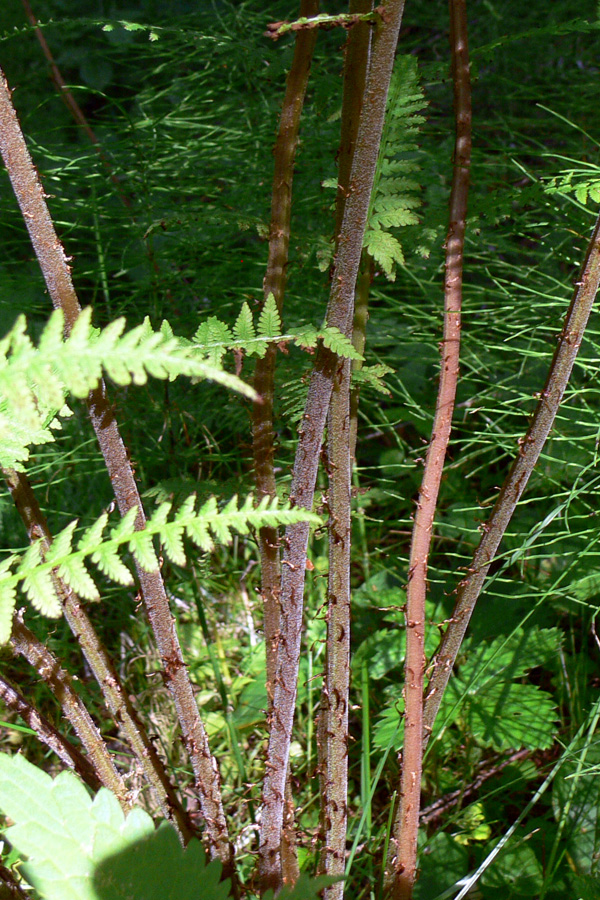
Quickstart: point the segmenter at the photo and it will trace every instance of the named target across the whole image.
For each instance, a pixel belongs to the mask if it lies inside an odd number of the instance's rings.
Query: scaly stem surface
[[[326,660],[318,731],[319,769],[321,781],[321,818],[324,844],[321,855],[321,869],[326,875],[343,876],[346,859],[348,766],[348,718],[350,671],[350,561],[351,539],[351,477],[350,360],[340,360],[333,387],[327,425],[329,565],[327,610]],[[351,30],[346,46],[337,196],[335,242],[338,249],[346,199],[349,192],[352,167],[370,58],[372,31],[370,23],[361,21]],[[324,900],[343,900],[344,884],[339,882],[323,890]],[[350,14],[369,13],[372,6],[370,0],[353,0],[350,5]],[[352,324],[348,323],[347,335],[352,332]]]
[[[285,529],[281,598],[280,642],[274,691],[273,710],[267,755],[267,766],[263,789],[263,809],[260,834],[259,865],[262,887],[279,888],[281,883],[280,845],[284,811],[284,793],[296,698],[303,611],[303,596],[309,527]],[[327,313],[327,323],[345,333],[353,313],[354,294],[385,112],[386,101],[405,0],[391,0],[385,6],[375,42],[350,179],[350,192],[346,200],[339,247],[334,264],[331,295]],[[293,473],[290,499],[297,506],[307,509],[312,507],[320,449],[335,375],[339,364],[337,355],[320,346],[312,375],[300,432]]]
[[[53,580],[68,625],[77,640],[95,678],[116,724],[122,729],[150,785],[153,789],[158,803],[164,815],[173,822],[185,843],[194,835],[194,830],[170,782],[163,764],[138,717],[127,692],[123,686],[108,654],[76,594],[66,585],[58,575],[54,574]],[[52,545],[52,536],[48,524],[29,481],[24,473],[6,469],[3,473],[18,511],[25,525],[30,541],[41,540],[44,556]]]
[[[424,742],[428,741],[443,695],[477,600],[480,594],[493,559],[552,428],[580,346],[600,283],[600,216],[596,222],[587,250],[582,270],[575,289],[549,370],[548,376],[525,437],[519,440],[519,450],[501,489],[489,519],[483,527],[483,534],[466,576],[459,585],[455,607],[446,632],[434,661],[434,668],[428,687],[424,711]]]
[[[59,662],[24,624],[17,614],[13,620],[13,629],[10,641],[12,650],[26,659],[48,686],[77,735],[86,751],[89,761],[101,783],[115,794],[124,810],[130,808],[130,799],[123,780],[115,767],[105,743],[100,733],[78,695],[72,688],[70,675],[61,667]]]
[[[137,572],[146,609],[162,661],[164,681],[173,698],[184,740],[192,765],[204,820],[206,841],[211,855],[222,860],[225,875],[233,877],[233,853],[223,809],[218,768],[211,754],[183,657],[160,571],[147,572],[136,562]],[[80,312],[80,306],[74,289],[66,256],[54,228],[44,197],[42,187],[28,152],[12,103],[4,74],[0,70],[0,150],[54,306],[63,310],[66,334],[70,332]],[[145,516],[131,465],[114,417],[114,411],[108,399],[105,386],[102,382],[88,397],[88,410],[111,480],[121,515],[125,515],[134,506],[137,510],[136,529],[145,528]]]
[[[446,248],[444,306],[445,312],[441,367],[436,409],[413,526],[408,576],[406,621],[405,700],[404,735],[399,810],[389,856],[388,876],[394,900],[410,900],[415,883],[423,749],[423,684],[425,665],[424,643],[428,561],[435,513],[450,434],[459,372],[464,241],[471,158],[471,97],[465,0],[450,0],[450,31],[456,127],[453,174]]]
[[[274,171],[271,202],[271,216],[267,267],[263,284],[265,301],[272,293],[279,309],[282,314],[287,275],[294,168],[300,123],[318,31],[314,29],[296,33],[293,59],[288,76],[274,152]],[[261,400],[253,406],[253,455],[257,498],[276,495],[276,482],[274,468],[275,440],[273,421],[274,382],[277,346],[270,342],[264,357],[255,363],[254,386]],[[266,527],[259,531],[259,547],[261,562],[261,593],[263,601],[266,656],[266,683],[269,706],[272,702],[279,632],[281,564],[278,532],[276,528]],[[294,806],[288,772],[286,784],[286,807],[281,849],[282,857],[283,884],[294,884],[299,874],[295,837]],[[300,17],[317,15],[320,0],[301,0]]]

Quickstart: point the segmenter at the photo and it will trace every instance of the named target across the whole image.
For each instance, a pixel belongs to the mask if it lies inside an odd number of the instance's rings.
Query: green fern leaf
[[[313,326],[308,324],[295,329],[290,329],[289,334],[293,341],[299,346],[304,349],[312,349],[316,347],[319,339],[319,331]]]
[[[78,550],[85,554],[96,547],[101,543],[104,530],[108,521],[108,513],[104,512],[83,534],[78,541]]]
[[[387,232],[377,229],[370,229],[365,233],[364,246],[386,275],[390,281],[395,281],[395,264],[404,265],[405,262],[401,244],[396,238]]]
[[[194,342],[206,355],[208,361],[214,365],[219,365],[227,349],[233,341],[233,336],[228,326],[215,317],[211,316],[199,326],[194,336]]]
[[[13,578],[11,578],[10,567],[12,560],[8,559],[0,562],[0,645],[6,644],[10,638],[12,631],[12,623],[16,602],[16,585]],[[4,580],[6,576],[8,580]]]
[[[260,315],[258,323],[258,333],[259,337],[270,338],[276,338],[280,336],[282,332],[282,326],[281,319],[274,296],[271,292],[265,302]]]
[[[92,562],[110,579],[116,583],[125,586],[129,586],[134,584],[133,576],[118,554],[118,547],[110,543],[106,543],[101,545],[98,550],[93,553],[91,557]]]
[[[233,331],[234,335],[238,341],[246,342],[255,340],[256,335],[252,315],[247,302],[244,302],[241,309],[234,326]]]
[[[81,598],[94,601],[100,599],[100,595],[94,582],[80,557],[71,557],[60,566],[58,570],[58,574],[63,581],[78,594]]]
[[[334,326],[327,326],[318,333],[322,339],[325,346],[333,352],[342,357],[357,360],[362,360],[363,358],[353,345],[351,340],[338,329]]]
[[[152,536],[146,529],[135,532],[129,541],[129,548],[134,555],[136,559],[145,571],[152,572],[158,570],[158,561],[153,547]]]
[[[33,606],[44,615],[53,618],[57,618],[61,615],[62,609],[53,582],[51,570],[48,566],[42,566],[42,554],[40,542],[34,542],[28,549],[23,557],[16,573],[23,581],[23,589]]]

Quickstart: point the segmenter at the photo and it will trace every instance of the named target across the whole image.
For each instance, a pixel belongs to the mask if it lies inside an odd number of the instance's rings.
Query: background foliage
[[[274,133],[293,43],[263,38],[266,23],[296,15],[290,3],[171,3],[167,19],[161,3],[117,4],[41,0],[35,10],[57,61],[112,163],[116,186],[48,82],[46,62],[16,0],[0,11],[0,57],[59,231],[74,262],[75,287],[99,327],[124,314],[130,326],[166,319],[190,340],[211,315],[233,328],[243,304],[256,308],[264,272]],[[598,897],[596,742],[591,725],[598,696],[598,642],[594,623],[600,603],[597,509],[600,329],[593,317],[559,418],[477,609],[426,760],[419,897],[436,898],[481,863],[562,758],[566,765],[526,814],[513,841],[478,881],[483,897]],[[462,371],[450,458],[441,494],[430,580],[428,651],[432,653],[458,581],[542,385],[598,202],[598,43],[595,5],[562,0],[547,3],[471,2],[470,15],[474,112],[472,188],[467,236]],[[353,712],[351,717],[349,898],[377,896],[391,794],[398,780],[395,753],[401,733],[404,589],[413,503],[433,414],[441,317],[441,269],[453,143],[445,3],[408,2],[400,49],[416,58],[427,107],[409,160],[423,206],[399,232],[405,263],[396,265],[394,283],[379,270],[374,281],[366,363],[388,365],[387,395],[362,386],[354,504]],[[236,538],[232,552],[216,548],[186,570],[167,558],[165,569],[198,698],[220,766],[245,874],[251,867],[266,701],[255,544],[252,536]],[[147,502],[216,493],[223,499],[252,490],[248,400],[212,385],[151,381],[142,386],[113,388],[126,440]],[[285,330],[322,323],[327,295],[333,192],[322,184],[336,177],[342,34],[334,30],[320,35],[302,128],[295,186]],[[36,448],[27,471],[38,484],[54,531],[76,518],[88,528],[112,502],[111,487],[81,410],[76,408],[56,441]],[[141,702],[184,791],[187,778],[145,623],[137,614],[135,591],[107,585],[90,614]],[[301,863],[313,872],[312,836],[317,832],[316,740],[312,724],[325,623],[316,614],[324,598],[327,548],[318,533],[314,538],[293,769],[301,816]],[[6,177],[1,175],[0,330],[5,335],[22,312],[37,335],[49,316],[43,283]],[[311,356],[289,344],[277,368],[277,465],[284,496]],[[81,688],[117,748],[120,744],[62,622],[49,624],[32,616],[30,624],[82,681]],[[0,499],[0,534],[7,554],[25,544],[7,491]],[[55,713],[43,688],[7,654],[2,665],[52,717]],[[39,747],[13,725],[2,730],[4,746],[21,743],[31,759],[42,763]],[[248,381],[253,359],[229,352],[225,366]]]

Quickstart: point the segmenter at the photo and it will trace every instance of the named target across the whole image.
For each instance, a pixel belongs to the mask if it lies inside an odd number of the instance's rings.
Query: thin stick
[[[284,793],[296,698],[303,611],[303,596],[309,527],[286,528],[281,595],[280,649],[275,684],[271,729],[267,751],[267,768],[263,788],[263,811],[260,836],[259,869],[263,886],[277,889],[281,883],[280,847],[284,810]],[[345,332],[353,312],[354,293],[385,112],[385,106],[405,0],[388,0],[374,46],[372,64],[360,123],[350,184],[351,190],[346,202],[339,249],[335,259],[327,322]],[[337,356],[322,346],[317,353],[301,427],[292,480],[291,499],[296,506],[307,509],[312,507],[320,449],[338,360]]]
[[[425,745],[428,740],[450,675],[476,603],[485,582],[490,566],[552,428],[577,356],[600,283],[600,216],[596,222],[586,253],[584,261],[549,370],[548,376],[525,437],[519,440],[519,451],[503,484],[489,519],[483,527],[483,534],[465,578],[458,587],[457,599],[451,620],[434,661],[434,669],[428,686],[423,723]]]
[[[35,669],[50,689],[86,750],[90,762],[101,783],[115,794],[124,810],[130,808],[130,799],[122,778],[116,769],[103,739],[83,703],[72,687],[70,675],[61,667],[59,662],[24,624],[18,615],[14,615],[13,630],[10,642],[13,651],[24,657]]]
[[[136,568],[146,609],[162,661],[164,681],[173,698],[186,748],[190,757],[205,824],[205,833],[210,855],[222,860],[225,876],[234,876],[233,853],[223,809],[218,767],[210,752],[207,735],[203,726],[183,657],[160,571],[147,572],[136,562]],[[28,152],[12,103],[4,74],[0,70],[0,150],[54,306],[63,310],[65,321],[65,333],[69,333],[80,312],[80,306],[74,289],[66,256],[54,228],[44,197],[42,187]],[[114,417],[114,411],[108,399],[105,386],[102,382],[88,397],[88,410],[111,480],[121,515],[125,515],[133,506],[137,509],[136,530],[145,528],[145,516],[131,465]]]
[[[390,847],[387,877],[394,900],[410,900],[415,883],[423,750],[423,683],[425,664],[424,644],[428,562],[434,520],[445,459],[450,436],[459,372],[463,260],[471,154],[471,99],[467,31],[466,0],[450,0],[450,28],[456,128],[453,175],[446,252],[444,306],[445,310],[440,379],[431,440],[427,454],[413,527],[408,577],[406,621],[405,701],[404,738],[399,810]]]
[[[85,756],[65,737],[53,726],[51,722],[31,705],[8,679],[0,674],[0,696],[6,707],[19,715],[36,734],[38,738],[50,748],[62,761],[65,765],[74,770],[91,789],[96,791],[101,787],[102,783],[89,759]]]
[[[164,815],[173,822],[185,843],[194,835],[194,829],[167,775],[164,765],[139,718],[108,654],[77,596],[58,576],[54,575],[54,584],[62,605],[67,623],[77,640],[95,678],[116,724],[123,730]],[[52,536],[48,524],[29,481],[25,474],[10,470],[2,470],[17,509],[24,523],[31,541],[41,540],[44,556],[52,545]]]

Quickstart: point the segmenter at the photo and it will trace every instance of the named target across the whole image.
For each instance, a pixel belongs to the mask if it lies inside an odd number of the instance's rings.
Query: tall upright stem
[[[436,409],[413,526],[408,576],[406,621],[405,702],[404,735],[399,809],[394,837],[391,842],[388,874],[394,900],[410,900],[415,882],[423,749],[423,683],[425,664],[424,644],[428,562],[434,519],[451,428],[459,371],[464,243],[471,158],[471,97],[465,0],[450,0],[450,31],[456,128],[453,175],[446,249],[444,305],[445,312],[441,367]]]
[[[318,734],[319,768],[322,786],[321,799],[321,815],[324,845],[321,856],[321,868],[326,875],[343,876],[346,859],[348,768],[348,719],[350,676],[350,556],[351,546],[351,471],[350,360],[340,360],[333,387],[327,425],[329,568],[326,622],[327,626],[326,658]],[[338,249],[345,205],[348,193],[371,51],[372,26],[362,21],[351,29],[346,47],[340,147],[338,158],[338,185],[335,240]],[[343,900],[344,884],[339,882],[323,890],[325,900]],[[370,0],[352,0],[349,14],[369,13],[372,7]],[[353,324],[349,320],[346,335],[351,336]]]
[[[281,593],[280,645],[275,682],[271,728],[267,753],[267,768],[263,788],[263,811],[260,836],[259,867],[263,887],[279,887],[281,883],[280,845],[284,810],[284,793],[296,698],[303,611],[303,596],[309,527],[286,528]],[[334,264],[331,293],[327,313],[327,323],[345,332],[352,317],[354,294],[385,112],[386,101],[405,0],[390,0],[384,7],[375,43],[359,128],[350,182],[350,192],[345,205],[340,241]],[[319,455],[339,358],[322,346],[318,351],[301,426],[292,479],[291,500],[295,505],[307,509],[312,508]]]
[[[265,300],[272,294],[282,314],[287,275],[294,170],[300,123],[318,31],[318,29],[296,32],[293,60],[287,79],[274,154],[274,170],[272,190],[268,258],[263,287]],[[274,467],[275,441],[273,418],[274,386],[277,346],[270,342],[264,357],[255,363],[254,386],[261,400],[253,406],[253,455],[257,498],[276,495],[276,483]],[[259,547],[261,562],[261,591],[263,602],[266,657],[266,682],[269,707],[272,703],[279,635],[281,564],[278,529],[266,526],[259,531]],[[294,805],[288,776],[286,783],[286,805],[281,849],[283,883],[294,884],[299,873],[295,843]],[[319,0],[300,0],[300,17],[315,16],[319,9]]]

